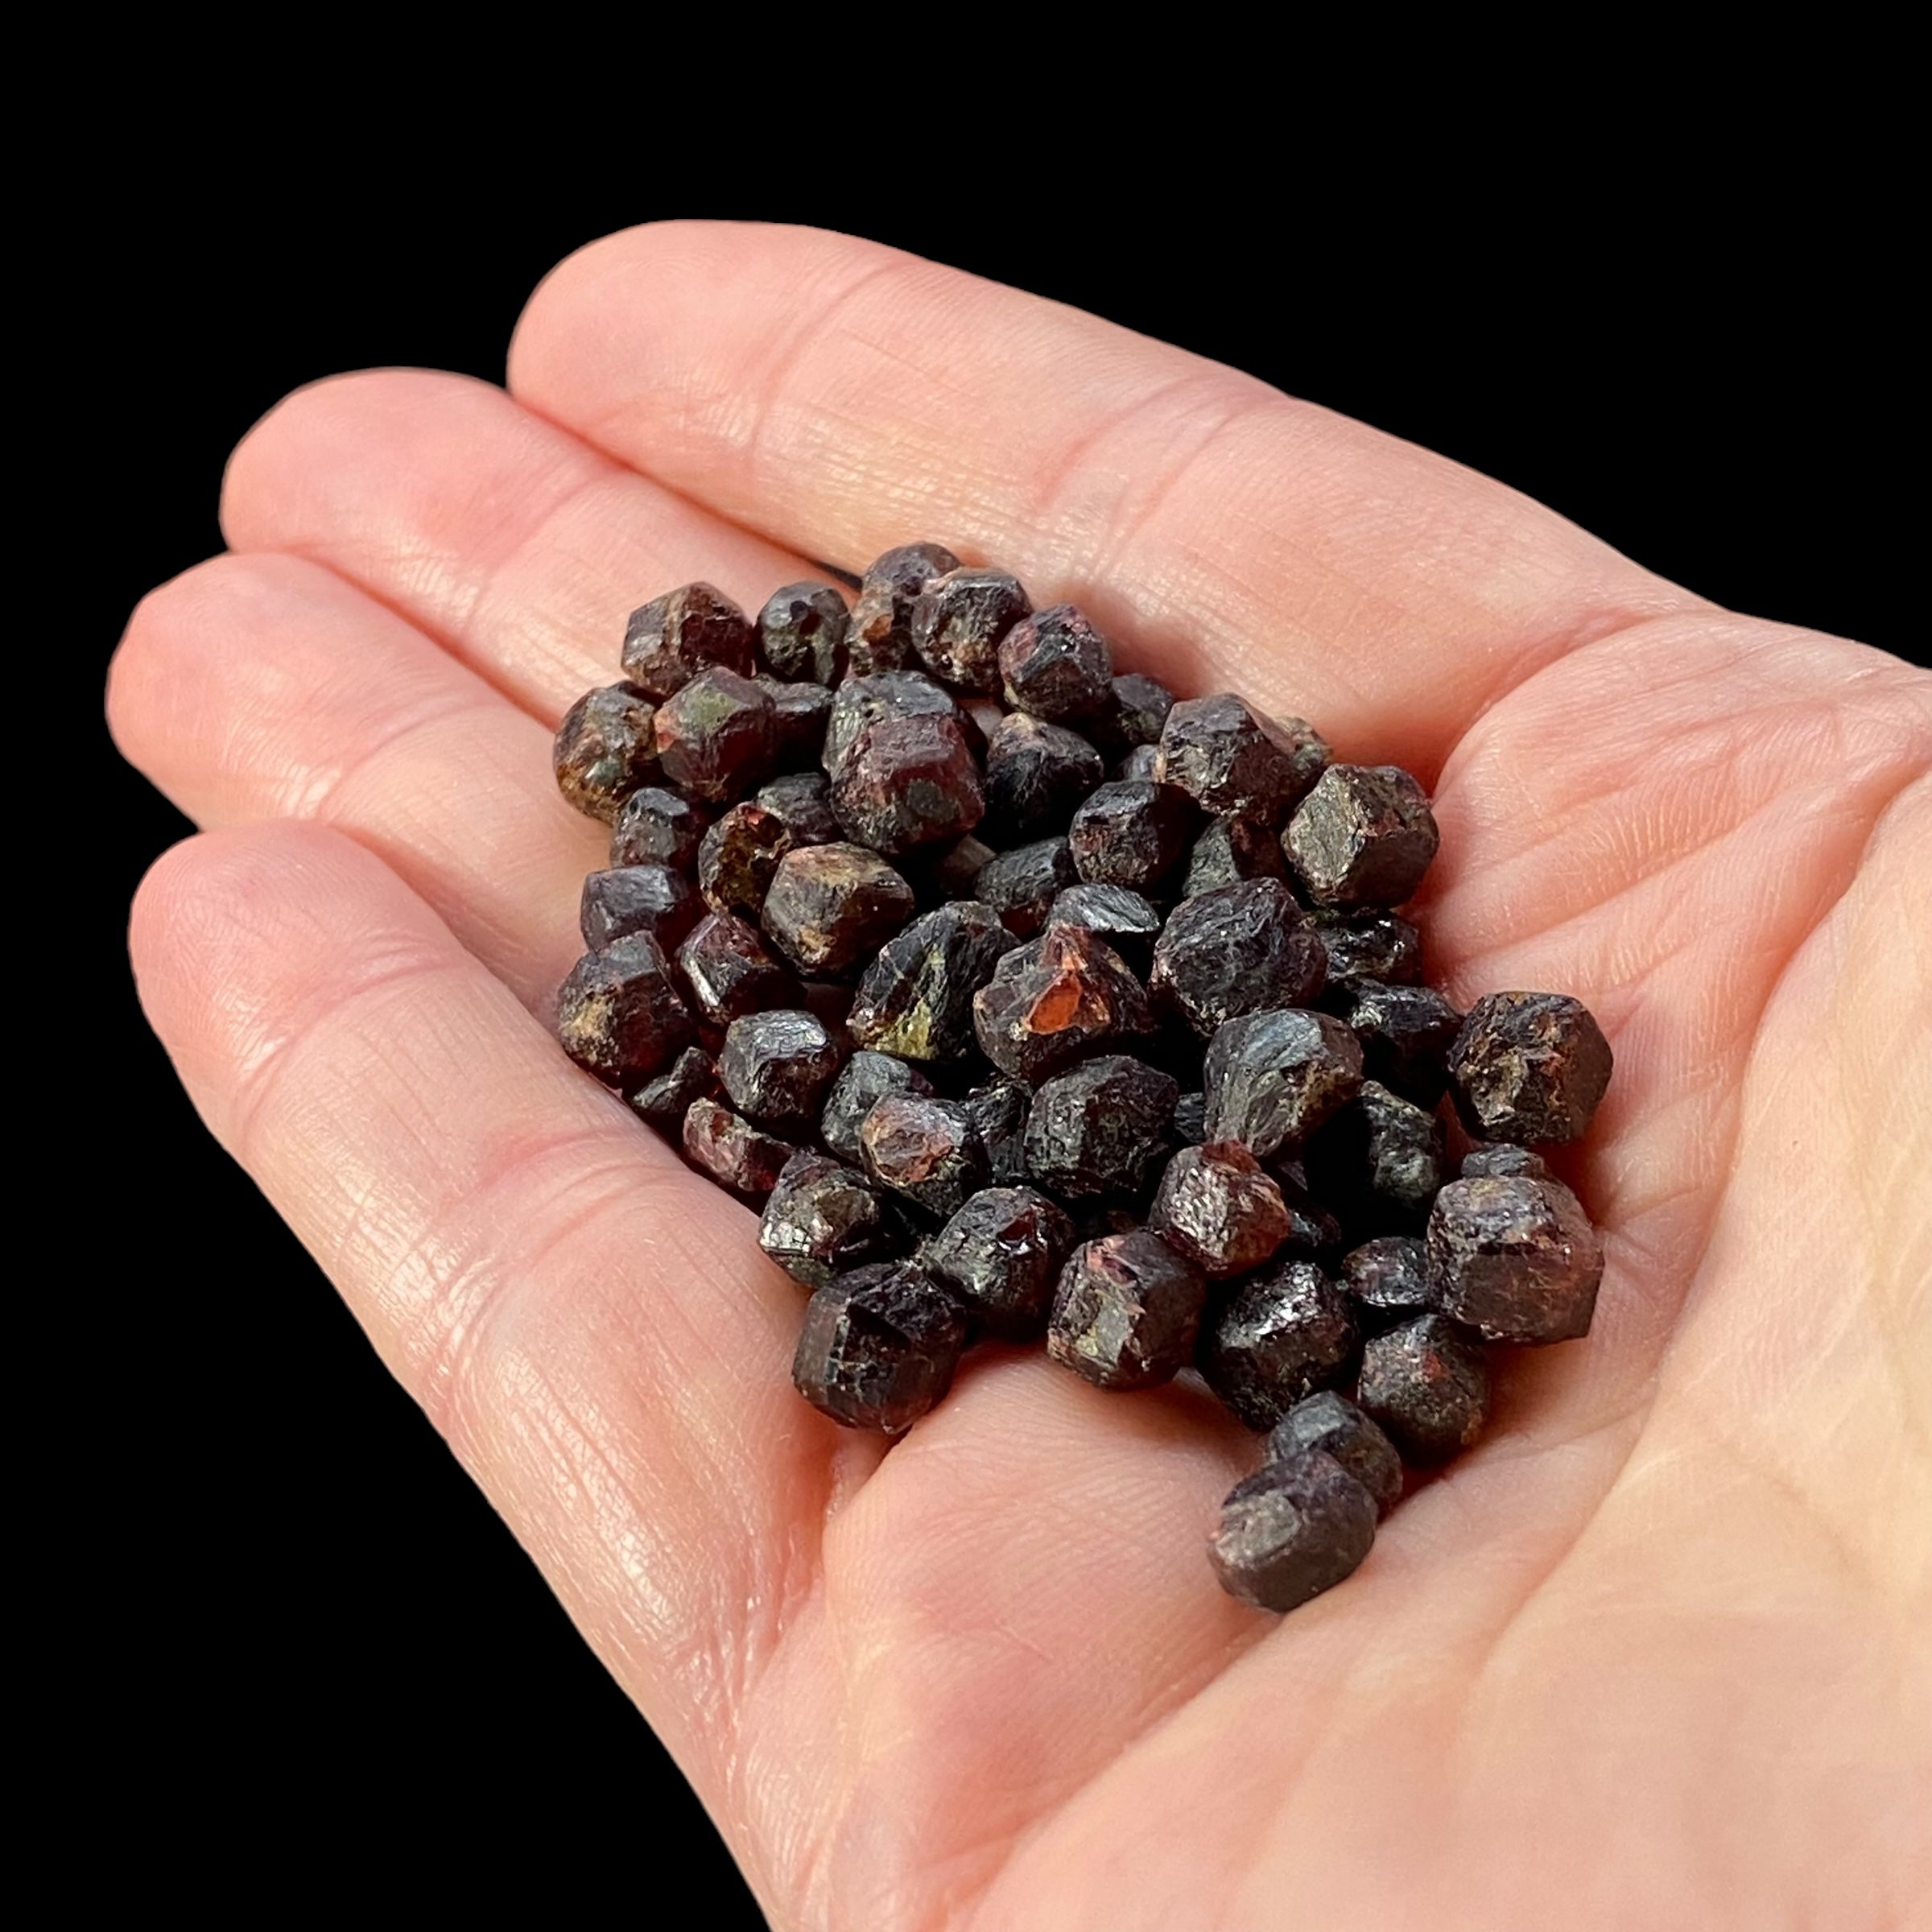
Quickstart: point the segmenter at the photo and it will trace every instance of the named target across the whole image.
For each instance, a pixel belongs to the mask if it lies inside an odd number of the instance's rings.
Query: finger
[[[324,564],[394,608],[539,719],[551,724],[585,688],[613,681],[627,613],[664,588],[703,577],[755,609],[774,588],[814,572],[801,558],[746,533],[521,408],[493,386],[436,372],[385,369],[334,378],[294,393],[254,427],[233,454],[224,483],[221,522],[229,544],[238,551],[288,551]]]
[[[931,537],[1015,570],[1040,604],[1074,597],[1122,637],[1141,667],[1169,671],[1190,691],[1228,685],[1319,721],[1345,751],[1370,746],[1432,768],[1458,734],[1501,691],[1579,640],[1690,601],[1546,509],[1452,462],[1274,390],[1236,372],[1073,311],[869,243],[819,231],[749,224],[676,222],[630,230],[590,246],[552,273],[526,311],[510,357],[511,393],[626,462],[795,548],[857,564],[910,536]]]
[[[198,824],[213,828],[286,816],[332,824],[369,848],[431,906],[461,943],[531,1005],[548,995],[580,949],[576,917],[582,875],[602,864],[609,833],[568,807],[552,783],[546,729],[390,609],[316,564],[286,555],[214,558],[151,594],[136,610],[112,667],[109,721],[122,751]]]
[[[540,1027],[378,859],[331,830],[282,824],[203,836],[171,852],[147,878],[135,906],[131,939],[142,1001],[203,1115],[333,1278],[390,1368],[420,1402],[543,1568],[580,1626],[714,1799],[741,1687],[810,1583],[819,1519],[841,1468],[869,1468],[877,1452],[799,1403],[785,1372],[799,1318],[797,1292],[746,1249],[751,1217],[678,1162],[612,1099],[564,1063]]]

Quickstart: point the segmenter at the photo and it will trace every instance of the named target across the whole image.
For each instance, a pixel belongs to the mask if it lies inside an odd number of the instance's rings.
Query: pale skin
[[[153,592],[132,619],[109,694],[121,746],[204,831],[159,861],[135,903],[131,941],[143,1003],[203,1116],[308,1246],[695,1783],[777,1926],[873,1932],[1191,1932],[1195,1928],[1895,1927],[1932,1913],[1932,678],[1874,650],[1716,609],[1496,483],[1171,347],[873,245],[807,230],[679,223],[615,235],[564,262],[530,302],[501,390],[436,373],[365,373],[291,396],[237,449],[223,488],[227,553]],[[555,794],[548,734],[576,694],[612,679],[625,612],[659,589],[704,577],[753,607],[777,584],[919,537],[1014,570],[1038,602],[1077,601],[1119,640],[1122,666],[1314,719],[1345,758],[1410,764],[1433,788],[1444,843],[1424,898],[1435,973],[1461,1004],[1496,987],[1573,991],[1604,1023],[1618,1070],[1575,1177],[1605,1232],[1608,1268],[1591,1337],[1507,1361],[1496,1422],[1480,1447],[1402,1506],[1352,1580],[1282,1620],[1247,1611],[1214,1587],[1202,1545],[1219,1499],[1257,1446],[1198,1392],[1108,1396],[1021,1350],[970,1356],[950,1399],[890,1451],[809,1410],[787,1378],[800,1293],[756,1252],[753,1221],[562,1059],[541,1009],[576,953],[576,888],[606,836]]]

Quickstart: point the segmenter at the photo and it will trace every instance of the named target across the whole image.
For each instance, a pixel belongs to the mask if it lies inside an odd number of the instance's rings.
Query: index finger
[[[1227,686],[1318,721],[1342,752],[1402,756],[1431,774],[1466,725],[1505,691],[1571,646],[1696,601],[1506,485],[1218,365],[1071,309],[870,243],[819,231],[750,224],[677,221],[607,237],[567,260],[532,297],[512,348],[510,385],[518,398],[627,462],[781,543],[859,567],[893,543],[929,537],[1015,571],[1039,605],[1071,598],[1130,644],[1125,655],[1196,691]]]

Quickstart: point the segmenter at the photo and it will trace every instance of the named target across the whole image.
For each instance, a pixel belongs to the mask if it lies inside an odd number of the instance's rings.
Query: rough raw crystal
[[[1249,819],[1222,816],[1212,820],[1191,847],[1181,888],[1181,897],[1187,898],[1243,881],[1258,879],[1285,880],[1286,872],[1279,840],[1271,829]]]
[[[1426,1277],[1424,1244],[1419,1237],[1384,1235],[1356,1245],[1344,1257],[1339,1273],[1340,1283],[1347,1293],[1377,1322],[1385,1324],[1389,1319],[1406,1319],[1435,1310],[1435,1302]]]
[[[1064,603],[1032,614],[1008,630],[1000,645],[998,659],[1005,700],[1010,707],[1052,722],[1076,724],[1108,712],[1113,701],[1111,649],[1107,639],[1081,611]]]
[[[691,1103],[700,1099],[718,1099],[723,1092],[713,1060],[699,1046],[687,1047],[667,1070],[626,1095],[630,1105],[643,1118],[668,1132],[677,1132]]]
[[[758,620],[758,645],[763,660],[775,675],[786,680],[811,680],[826,687],[836,685],[844,673],[848,612],[844,593],[830,584],[807,580],[788,584],[774,592],[761,609]]]
[[[834,692],[821,753],[822,768],[834,776],[866,728],[883,719],[924,716],[951,720],[971,748],[980,749],[979,728],[951,693],[920,671],[896,671],[848,677]]]
[[[786,774],[760,787],[753,802],[778,819],[786,826],[794,848],[842,841],[844,835],[831,807],[829,781],[822,771],[812,770]]]
[[[1079,877],[1069,844],[1063,837],[1039,841],[995,857],[979,868],[972,883],[972,896],[993,908],[1009,931],[1022,939],[1031,938],[1042,931],[1059,891],[1077,882]]]
[[[1526,1143],[1559,1143],[1575,1141],[1583,1135],[1610,1080],[1612,1051],[1591,1013],[1575,998],[1554,993],[1504,992],[1485,996],[1472,1009],[1449,1055],[1449,1071],[1459,1111],[1471,1134],[1486,1140]]]
[[[1171,1150],[1171,1120],[1180,1089],[1171,1076],[1126,1055],[1112,1055],[1091,1059],[1045,1082],[1036,1092],[1026,1131],[1026,1158],[1030,1179],[1057,1195],[1072,1199],[1142,1193]]]
[[[928,1096],[934,1091],[924,1075],[902,1061],[877,1052],[862,1051],[853,1053],[840,1071],[828,1094],[820,1121],[820,1137],[830,1150],[844,1161],[862,1167],[864,1158],[859,1131],[867,1114],[878,1100],[892,1095]]]
[[[807,1010],[781,1009],[749,1013],[729,1023],[718,1067],[724,1090],[734,1107],[758,1125],[793,1134],[807,1134],[817,1126],[828,1089],[840,1065],[841,1052],[824,1024]]]
[[[1477,1439],[1487,1416],[1491,1379],[1480,1348],[1443,1315],[1430,1313],[1371,1338],[1364,1344],[1355,1398],[1360,1407],[1390,1438],[1407,1462],[1424,1465],[1447,1459]]]
[[[782,819],[753,803],[742,802],[730,807],[704,834],[698,858],[698,880],[704,900],[714,911],[734,912],[755,923],[780,859],[792,848],[790,832]]]
[[[807,770],[819,764],[832,711],[832,693],[824,686],[811,682],[789,683],[762,675],[757,681],[773,703],[776,749],[776,768],[788,773]]]
[[[1064,889],[1054,898],[1047,923],[1077,927],[1091,932],[1110,946],[1137,971],[1145,968],[1150,957],[1152,945],[1162,930],[1162,920],[1158,908],[1142,894],[1127,887],[1110,884],[1084,882]]]
[[[1378,1516],[1385,1517],[1402,1498],[1404,1475],[1399,1455],[1383,1430],[1347,1397],[1333,1390],[1322,1390],[1295,1404],[1272,1430],[1265,1448],[1268,1461],[1278,1461],[1316,1450],[1332,1457],[1368,1490],[1376,1502]]]
[[[912,921],[884,944],[864,972],[848,1023],[858,1045],[904,1059],[923,1062],[955,1062],[972,1049],[974,1034],[974,997],[994,972],[1000,960],[1018,944],[991,909],[973,900],[947,903]]]
[[[1148,989],[1158,1009],[1183,1021],[1203,1038],[1211,1038],[1231,1019],[1254,1012],[1306,1007],[1319,993],[1325,981],[1326,959],[1319,939],[1306,927],[1288,889],[1278,880],[1261,877],[1216,888],[1184,900],[1173,912],[1154,947]]]
[[[755,667],[755,633],[740,606],[713,587],[700,581],[657,597],[631,613],[622,646],[622,665],[627,678],[654,699],[667,699],[709,667],[718,667],[748,679]]]
[[[1246,1426],[1258,1430],[1272,1428],[1295,1403],[1344,1376],[1360,1338],[1348,1299],[1315,1262],[1298,1259],[1236,1282],[1203,1322],[1197,1353],[1199,1368],[1212,1389]]]
[[[903,1092],[883,1097],[874,1104],[861,1125],[859,1138],[866,1170],[874,1179],[937,1218],[949,1216],[991,1179],[985,1153],[971,1113],[962,1104]]]
[[[1074,1225],[1064,1211],[1036,1190],[1024,1187],[998,1186],[982,1189],[966,1201],[922,1251],[922,1263],[964,1306],[972,1322],[989,1334],[1010,1341],[1028,1340],[1042,1333],[1061,1269],[1074,1244]]]
[[[1313,1191],[1348,1221],[1394,1229],[1420,1225],[1445,1178],[1445,1158],[1443,1129],[1435,1116],[1368,1080],[1307,1143],[1306,1158]]]
[[[694,869],[701,841],[710,820],[701,808],[663,786],[650,785],[630,794],[619,810],[613,829],[609,864],[614,868],[658,863],[683,873]]]
[[[1405,902],[1416,891],[1439,846],[1439,835],[1426,795],[1414,776],[1398,767],[1331,765],[1297,807],[1283,836],[1283,847],[1298,880],[1312,900],[1325,906],[1389,907]]]
[[[1251,819],[1265,826],[1279,825],[1328,764],[1328,747],[1316,732],[1299,718],[1268,719],[1233,694],[1224,693],[1176,703],[1166,716],[1160,743],[1158,778],[1184,792],[1207,812]]]
[[[679,997],[663,949],[649,932],[638,932],[584,957],[572,969],[559,989],[557,1026],[564,1050],[578,1065],[608,1084],[630,1088],[649,1080],[693,1040],[691,1014]]]
[[[1052,1358],[1102,1389],[1139,1390],[1170,1381],[1191,1358],[1206,1296],[1206,1277],[1154,1234],[1137,1230],[1090,1241],[1077,1249],[1065,1265],[1057,1284],[1049,1319],[1046,1347]]]
[[[1158,752],[1157,745],[1141,745],[1132,747],[1122,758],[1111,775],[1116,781],[1124,782],[1154,782],[1158,775]]]
[[[723,1104],[708,1098],[700,1098],[689,1106],[681,1129],[683,1154],[694,1165],[723,1187],[747,1197],[760,1199],[770,1191],[789,1159],[798,1150],[789,1143],[755,1126]]]
[[[1204,1067],[1208,1134],[1212,1140],[1240,1139],[1263,1159],[1290,1144],[1299,1144],[1355,1096],[1361,1084],[1362,1052],[1352,1033],[1328,1014],[1289,1009],[1249,1013],[1229,1021],[1217,1031],[1208,1051]]]
[[[1078,806],[1103,782],[1105,770],[1100,754],[1086,739],[1068,729],[1017,712],[1006,716],[989,737],[985,762],[985,815],[981,832],[998,844],[1009,844],[1063,831]]]
[[[833,1159],[807,1150],[792,1156],[776,1179],[762,1216],[758,1238],[762,1250],[797,1281],[815,1290],[846,1272],[893,1258],[898,1232],[879,1194],[862,1174]]]
[[[1317,1449],[1279,1458],[1236,1485],[1224,1501],[1208,1549],[1210,1563],[1223,1588],[1240,1600],[1269,1612],[1288,1612],[1346,1579],[1358,1567],[1373,1543],[1377,1504],[1366,1487],[1335,1458]]]
[[[976,835],[969,834],[948,847],[929,848],[916,856],[920,865],[915,882],[926,904],[961,900],[974,897],[978,874],[997,854]]]
[[[1157,746],[1166,717],[1174,701],[1171,692],[1158,681],[1144,675],[1129,673],[1112,678],[1108,696],[1089,720],[1088,728],[1103,752],[1118,759],[1136,747]]]
[[[873,1265],[843,1274],[815,1291],[807,1307],[793,1364],[793,1383],[809,1402],[840,1424],[894,1435],[902,1433],[946,1394],[967,1337],[964,1312],[947,1291],[914,1265],[902,1262]]]
[[[1280,1186],[1289,1219],[1289,1232],[1284,1245],[1285,1252],[1307,1257],[1325,1257],[1340,1249],[1344,1238],[1342,1226],[1334,1215],[1310,1196],[1306,1171],[1300,1162],[1277,1155],[1265,1163]]]
[[[649,865],[613,869],[586,875],[580,898],[580,929],[585,944],[593,953],[635,933],[650,933],[667,952],[683,942],[703,910],[683,876],[662,865]]]
[[[1505,1175],[1458,1180],[1441,1189],[1430,1216],[1426,1240],[1428,1280],[1436,1307],[1489,1340],[1548,1344],[1581,1336],[1588,1331],[1604,1265],[1601,1241],[1572,1191],[1556,1180]]]
[[[858,675],[906,668],[913,658],[912,623],[918,598],[929,580],[959,568],[959,559],[942,546],[928,542],[896,547],[877,559],[865,574],[848,618],[847,646],[851,671]]]
[[[675,954],[677,964],[690,996],[691,1007],[700,1023],[719,1030],[743,1015],[774,1007],[796,1007],[802,996],[797,979],[769,952],[757,930],[730,914],[712,914],[701,919]]]
[[[1461,1178],[1470,1179],[1520,1176],[1538,1179],[1551,1179],[1547,1162],[1532,1150],[1505,1143],[1480,1144],[1464,1154],[1460,1170]]]
[[[1197,1146],[1204,1144],[1206,1101],[1204,1092],[1199,1090],[1183,1092],[1177,1104],[1173,1122],[1173,1131],[1177,1142],[1183,1146]]]
[[[947,683],[977,693],[995,693],[1001,685],[997,646],[1013,625],[1029,614],[1031,603],[1023,586],[1009,573],[995,569],[963,567],[929,579],[914,605],[910,627],[912,644],[919,659],[932,674]]]
[[[1075,812],[1067,835],[1080,878],[1089,882],[1115,884],[1143,892],[1156,890],[1186,854],[1198,819],[1187,799],[1174,788],[1154,782],[1112,782],[1092,791]]]
[[[1432,1108],[1441,1099],[1447,1082],[1447,1057],[1463,1024],[1463,1017],[1443,996],[1430,988],[1363,980],[1342,990],[1335,1009],[1363,1045],[1365,1075],[1419,1105]]]
[[[1368,980],[1404,985],[1417,984],[1423,977],[1421,933],[1412,923],[1393,913],[1342,914],[1317,908],[1310,922],[1323,944],[1327,957],[1327,980],[1332,989]]]
[[[1214,1278],[1245,1273],[1268,1261],[1286,1239],[1290,1223],[1279,1185],[1239,1142],[1183,1147],[1169,1162],[1149,1213],[1148,1225]]]
[[[972,1091],[965,1102],[986,1150],[992,1181],[997,1186],[1018,1185],[1026,1180],[1025,1133],[1030,1111],[1031,1090],[1022,1082],[1002,1078]]]
[[[607,823],[614,823],[625,801],[658,775],[654,709],[646,694],[631,684],[620,683],[588,692],[570,708],[556,731],[553,748],[553,770],[560,793],[577,811]]]
[[[762,903],[763,929],[786,960],[809,976],[848,973],[869,956],[912,915],[915,902],[912,889],[902,876],[876,853],[861,845],[841,842],[812,845],[787,852],[777,865]]]
[[[985,809],[978,765],[956,720],[929,715],[884,716],[864,729],[831,773],[832,808],[850,837],[890,857],[940,841],[953,841],[976,826]]]
[[[766,690],[749,678],[714,667],[694,678],[659,707],[655,720],[656,741],[663,773],[679,787],[706,803],[723,804],[749,793],[771,775],[778,757],[774,707]]]
[[[1153,1030],[1146,995],[1121,956],[1094,935],[1079,927],[1055,926],[1037,939],[1006,952],[972,1001],[973,1026],[980,1049],[1001,1072],[1036,1081],[1096,1048],[1146,1035]]]

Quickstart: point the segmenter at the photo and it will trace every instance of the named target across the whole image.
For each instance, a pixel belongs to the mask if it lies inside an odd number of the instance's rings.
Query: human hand
[[[1495,484],[1172,349],[869,245],[799,230],[683,224],[617,236],[573,258],[538,293],[512,356],[512,395],[434,374],[365,374],[301,391],[237,452],[223,511],[233,550],[146,601],[115,667],[112,720],[127,753],[212,832],[163,860],[135,909],[142,997],[203,1113],[316,1254],[689,1773],[780,1926],[1033,1927],[1882,1924],[1925,1905],[1932,1447],[1932,997],[1923,882],[1932,870],[1932,680],[1874,652],[1715,611]],[[1407,762],[1434,785],[1444,847],[1428,891],[1434,967],[1455,998],[1515,985],[1576,992],[1611,1033],[1619,1071],[1579,1170],[1609,1258],[1593,1337],[1513,1362],[1485,1442],[1390,1518],[1360,1573],[1278,1624],[1221,1597],[1200,1554],[1218,1497],[1255,1459],[1254,1440],[1187,1390],[1114,1398],[1018,1351],[976,1352],[947,1402],[892,1451],[825,1423],[789,1387],[799,1293],[755,1253],[751,1221],[570,1067],[532,1016],[576,955],[576,886],[603,846],[551,786],[547,729],[585,686],[608,682],[625,612],[666,584],[704,576],[753,603],[819,556],[852,564],[914,535],[1012,568],[1041,601],[1071,597],[1183,694],[1229,687],[1315,720],[1343,755]]]

